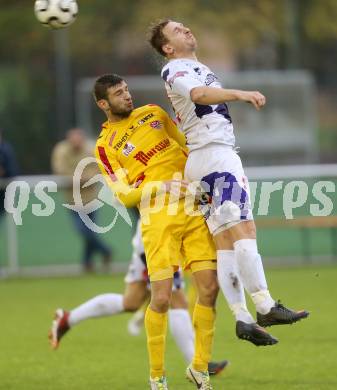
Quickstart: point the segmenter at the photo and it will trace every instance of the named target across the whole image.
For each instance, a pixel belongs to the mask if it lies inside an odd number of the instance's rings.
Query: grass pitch
[[[54,309],[58,307],[71,308],[100,293],[123,291],[123,277],[98,276],[77,278],[51,279],[9,280],[0,282],[0,330],[0,390],[80,390],[93,389],[106,390],[147,389],[148,367],[144,333],[139,337],[130,337],[125,329],[129,315],[123,315],[84,322],[70,332],[64,339],[58,351],[51,351],[47,342],[47,335]],[[272,334],[279,338],[280,343],[272,347],[256,347],[246,342],[237,340],[234,334],[234,321],[222,298],[218,305],[217,328],[214,349],[214,359],[229,358],[231,365],[224,374],[213,379],[214,390],[267,389],[285,389],[322,390],[337,389],[337,334],[336,330],[337,316],[336,308],[337,294],[337,267],[320,269],[314,268],[268,271],[269,284],[274,297],[280,297],[286,305],[297,308],[305,308],[311,312],[310,318],[292,326],[271,327]],[[186,390],[195,388],[184,379],[185,361],[169,336],[167,350],[167,373],[171,390]]]

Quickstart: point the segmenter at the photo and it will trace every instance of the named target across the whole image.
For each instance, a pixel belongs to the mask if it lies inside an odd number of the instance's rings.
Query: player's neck
[[[107,114],[108,121],[111,123],[117,123],[122,121],[128,118],[129,117],[114,114],[110,112],[105,113]]]
[[[176,52],[178,53],[174,53],[174,55],[170,58],[171,60],[176,59],[189,59],[194,61],[198,61],[197,57],[195,52]]]

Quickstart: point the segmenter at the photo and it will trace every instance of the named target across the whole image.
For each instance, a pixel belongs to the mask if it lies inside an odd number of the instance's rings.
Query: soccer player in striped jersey
[[[268,345],[278,342],[272,336],[268,337],[259,325],[264,326],[293,323],[310,315],[305,311],[292,311],[273,299],[269,291],[256,241],[256,231],[250,201],[249,185],[242,166],[241,160],[235,149],[235,139],[233,125],[226,102],[238,101],[251,103],[258,111],[266,104],[266,98],[260,92],[223,89],[215,74],[204,64],[199,61],[196,56],[197,42],[189,28],[178,22],[170,20],[163,20],[151,26],[149,40],[153,48],[168,60],[161,73],[169,99],[175,112],[180,128],[186,136],[189,153],[185,171],[186,180],[199,182],[205,193],[204,201],[201,206],[217,248],[217,265],[219,284],[236,319],[236,332],[238,337],[252,342],[257,345]],[[250,295],[256,307],[257,313],[257,323],[246,307],[244,287]]]

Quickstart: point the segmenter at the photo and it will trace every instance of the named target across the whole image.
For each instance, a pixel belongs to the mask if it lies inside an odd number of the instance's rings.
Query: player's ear
[[[96,102],[97,106],[104,111],[107,111],[109,109],[109,105],[107,101],[105,99],[101,99],[97,101]]]
[[[167,55],[172,55],[174,53],[174,49],[171,45],[167,44],[166,44],[162,46],[162,49],[166,56]]]

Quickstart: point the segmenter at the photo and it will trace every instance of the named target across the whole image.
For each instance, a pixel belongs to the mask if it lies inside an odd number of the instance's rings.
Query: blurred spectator
[[[6,187],[6,182],[5,180],[17,175],[18,173],[18,167],[14,152],[12,146],[7,142],[3,138],[3,132],[0,128],[0,217],[4,211],[4,203]]]
[[[82,129],[74,128],[67,131],[66,139],[56,144],[52,153],[52,169],[55,174],[73,177],[76,167],[81,160],[88,157],[93,157],[94,144],[87,139]],[[111,259],[111,249],[99,238],[98,234],[91,230],[82,220],[77,212],[71,210],[71,215],[76,229],[83,239],[84,248],[82,262],[85,271],[90,272],[94,271],[93,262],[93,257],[96,252],[102,254],[103,264],[107,270]],[[98,189],[96,185],[91,185],[84,188],[81,185],[81,197],[84,205],[97,198],[98,193]],[[85,168],[81,178],[81,184],[85,183],[99,172],[97,164],[90,164]],[[73,204],[73,189],[71,185],[66,191],[66,197],[69,204]],[[95,221],[97,216],[95,211],[89,214],[91,220]]]

